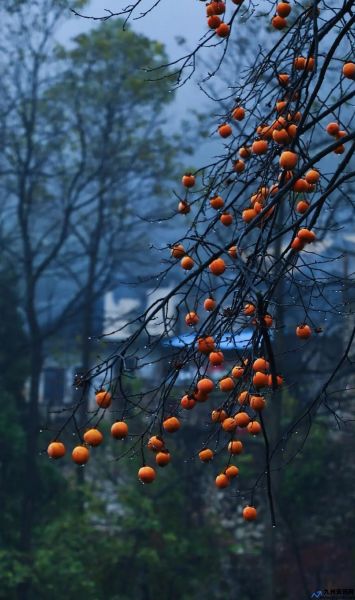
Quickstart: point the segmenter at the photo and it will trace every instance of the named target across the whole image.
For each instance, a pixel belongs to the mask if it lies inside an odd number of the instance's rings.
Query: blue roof
[[[254,332],[252,329],[246,329],[239,333],[225,333],[218,342],[218,349],[225,350],[242,349],[246,347],[250,341]],[[193,345],[200,336],[192,333],[187,333],[176,337],[164,339],[162,343],[165,346],[181,348]]]

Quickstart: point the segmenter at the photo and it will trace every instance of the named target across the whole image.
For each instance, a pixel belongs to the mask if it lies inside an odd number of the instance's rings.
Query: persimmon
[[[230,479],[234,478],[234,477],[238,476],[239,472],[239,470],[237,466],[233,465],[229,465],[225,470],[225,475]]]
[[[238,365],[232,369],[232,376],[237,379],[238,379],[242,378],[244,373],[244,369],[242,366]]]
[[[213,459],[214,455],[214,453],[211,449],[207,448],[202,450],[199,453],[199,457],[202,462],[209,462]]]
[[[284,18],[278,15],[275,15],[272,19],[271,24],[272,22],[272,25],[275,29],[280,30],[284,29],[287,25],[287,20]]]
[[[261,427],[260,423],[256,421],[252,421],[248,424],[247,428],[248,432],[252,435],[258,435],[261,431],[262,428]]]
[[[265,373],[258,371],[257,371],[253,377],[252,382],[253,380],[253,384],[256,388],[260,388],[265,387],[268,385],[268,377]]]
[[[282,376],[278,375],[276,375],[276,379],[275,384],[276,382],[276,387],[280,387],[283,383],[283,379]],[[268,385],[269,387],[273,387],[273,379],[271,373],[268,377]]]
[[[202,392],[204,393],[208,393],[212,392],[215,386],[214,382],[210,379],[206,378],[203,378],[197,382],[197,389]]]
[[[149,438],[147,445],[148,449],[153,451],[156,452],[160,451],[164,448],[165,444],[163,438],[158,435],[154,435]]]
[[[118,439],[123,439],[127,437],[128,433],[128,426],[126,422],[124,421],[117,421],[111,425],[111,434],[113,438]]]
[[[219,37],[224,38],[228,37],[230,33],[230,26],[226,23],[221,23],[219,27],[215,30],[216,33]]]
[[[242,391],[238,396],[238,403],[241,405],[248,405],[249,403],[250,395],[248,391]]]
[[[216,210],[221,209],[224,205],[224,201],[222,197],[218,195],[214,195],[210,200],[210,205]]]
[[[182,268],[187,271],[192,269],[194,266],[194,260],[189,256],[184,256],[181,261],[180,263]]]
[[[233,216],[229,213],[223,213],[220,217],[220,219],[221,223],[225,226],[230,226],[233,222]]]
[[[225,138],[229,137],[232,133],[232,128],[229,124],[225,123],[223,123],[218,127],[218,131],[219,135],[223,138]]]
[[[237,107],[233,110],[232,115],[233,119],[240,121],[244,119],[245,117],[245,111],[243,107]]]
[[[195,176],[190,173],[186,173],[182,178],[182,183],[184,187],[190,188],[194,186],[195,184]]]
[[[293,186],[293,190],[298,193],[306,193],[308,190],[308,184],[306,180],[302,178],[300,178],[296,180]]]
[[[218,15],[216,15],[214,14],[209,17],[207,21],[208,26],[212,29],[217,29],[220,25],[222,21],[221,20]]]
[[[298,129],[297,125],[293,124],[289,124],[287,128],[287,132],[290,138],[293,139],[296,137]]]
[[[105,409],[109,407],[111,405],[112,401],[112,394],[108,391],[102,390],[97,392],[96,391],[95,397],[97,405],[101,408]]]
[[[207,336],[203,338],[198,338],[197,343],[197,345],[198,351],[204,354],[208,354],[213,351],[215,350],[215,342],[213,337],[211,336]]]
[[[286,73],[280,73],[282,74],[278,74],[278,80],[280,84],[280,85],[284,87],[288,85],[289,81],[289,75]]]
[[[214,310],[216,308],[217,304],[217,302],[212,298],[206,298],[204,301],[204,309],[209,312]]]
[[[283,112],[283,111],[287,106],[287,102],[285,101],[277,101],[275,107],[277,112]]]
[[[200,390],[198,390],[194,392],[193,396],[196,401],[197,402],[202,403],[207,401],[208,399],[208,395],[207,393]]]
[[[172,416],[164,420],[162,425],[164,430],[169,433],[173,433],[177,431],[180,427],[181,425],[180,420],[176,417]]]
[[[222,258],[218,258],[214,260],[209,264],[209,269],[211,273],[217,276],[223,274],[226,268],[225,262]]]
[[[245,169],[245,165],[244,161],[240,160],[238,160],[233,163],[233,169],[238,173],[242,173]]]
[[[243,450],[243,444],[241,441],[237,440],[231,440],[228,445],[228,449],[229,453],[233,455],[237,455],[241,453]]]
[[[226,474],[222,473],[223,474],[220,474],[216,477],[215,482],[216,487],[220,489],[226,488],[230,483],[230,479],[229,478]]]
[[[255,140],[252,145],[252,152],[257,155],[261,155],[266,153],[268,149],[268,142],[265,140]]]
[[[298,155],[294,152],[288,150],[282,152],[279,161],[281,167],[286,170],[291,170],[295,168],[297,164],[298,160]]]
[[[183,200],[181,200],[178,205],[178,212],[185,215],[189,213],[191,211],[191,207],[189,203],[187,201]]]
[[[298,202],[296,206],[296,212],[298,212],[300,214],[304,214],[309,208],[310,204],[306,200],[302,200]]]
[[[304,70],[306,65],[306,60],[304,57],[300,56],[294,59],[294,68],[297,70]]]
[[[262,320],[265,326],[269,328],[273,325],[273,319],[271,315],[269,314],[265,314],[262,318]]]
[[[256,309],[255,305],[251,303],[246,303],[243,309],[243,311],[244,315],[249,316],[254,315]]]
[[[222,352],[220,351],[214,351],[209,354],[209,361],[213,366],[217,366],[222,364],[224,360],[224,356]]]
[[[281,2],[276,5],[276,11],[279,16],[285,18],[289,15],[291,11],[291,7],[289,3],[284,1]]]
[[[101,444],[103,440],[103,435],[98,429],[94,428],[93,428],[86,431],[83,436],[84,441],[90,446],[95,447]]]
[[[351,79],[355,79],[355,63],[351,62],[350,62],[343,64],[342,72],[344,76],[345,77]]]
[[[227,418],[227,414],[225,410],[221,409],[214,409],[211,414],[211,418],[212,422],[217,423],[217,422],[221,423]]]
[[[299,325],[296,329],[296,336],[302,339],[309,339],[307,338],[311,337],[312,333],[310,326],[307,324],[301,324],[303,325]]]
[[[339,154],[343,154],[345,151],[345,145],[343,144],[341,144],[334,149],[334,153]]]
[[[50,458],[57,459],[61,458],[66,454],[66,450],[65,446],[62,442],[58,441],[53,441],[48,445],[47,449],[47,453]]]
[[[315,169],[311,169],[306,173],[305,178],[305,180],[310,184],[315,184],[319,181],[320,177],[320,172]]]
[[[339,124],[335,122],[331,122],[326,126],[326,130],[328,134],[332,136],[336,136],[339,132],[340,126],[339,128]]]
[[[234,388],[234,382],[232,378],[231,377],[227,377],[222,379],[219,381],[219,387],[222,392],[229,392],[233,390]]]
[[[244,222],[248,223],[252,221],[257,215],[257,213],[255,209],[253,208],[251,209],[246,209],[242,211],[242,218]]]
[[[206,5],[206,11],[207,17],[214,15],[215,15],[215,2],[212,2]]]
[[[220,15],[224,13],[225,11],[225,2],[224,2],[221,0],[216,0],[214,1],[215,9],[215,14]]]
[[[171,457],[170,453],[166,450],[156,453],[155,460],[158,466],[163,467],[167,465],[171,461]]]
[[[192,397],[188,395],[184,395],[181,400],[180,403],[181,407],[186,410],[190,410],[193,409],[196,404],[196,400]]]
[[[138,473],[138,477],[141,482],[145,484],[149,484],[153,482],[154,481],[156,477],[156,473],[155,469],[149,466],[144,466],[139,469]]]
[[[300,251],[304,249],[305,245],[305,242],[296,236],[293,240],[291,244],[291,248],[296,251]]]
[[[290,139],[289,135],[286,129],[281,129],[279,130],[274,130],[272,134],[272,137],[275,142],[281,145],[284,145],[289,143]]]
[[[171,249],[171,256],[174,258],[180,259],[183,258],[186,253],[185,250],[184,246],[181,244],[175,244]]]
[[[234,419],[238,427],[243,428],[247,427],[247,426],[250,421],[251,420],[249,415],[245,412],[240,412],[234,415]]]
[[[246,159],[250,158],[251,154],[251,150],[250,147],[249,147],[244,146],[239,149],[239,155],[242,159]]]
[[[260,395],[252,395],[250,399],[250,406],[254,411],[258,412],[264,409],[266,405],[266,401],[264,397]]]
[[[226,417],[228,418],[224,419],[222,423],[221,423],[223,430],[227,432],[231,432],[235,430],[237,426],[237,422],[236,422],[235,418],[231,417]]]
[[[254,506],[246,506],[243,510],[243,516],[244,520],[249,521],[254,521],[257,517],[257,512]]]
[[[316,237],[315,233],[306,228],[303,228],[298,231],[297,236],[300,239],[304,242],[309,243],[315,241]]]
[[[238,254],[237,246],[233,246],[235,245],[229,247],[231,248],[228,249],[228,253],[230,257],[236,259]]]
[[[89,459],[90,455],[90,453],[87,447],[82,445],[79,445],[74,448],[72,452],[72,459],[75,463],[79,465],[83,465],[87,463]]]
[[[269,368],[270,366],[268,361],[261,357],[261,358],[256,359],[253,363],[252,367],[255,372],[259,371],[262,372],[266,372]]]
[[[185,317],[185,321],[186,325],[190,326],[194,326],[195,325],[199,322],[199,318],[196,312],[192,311],[190,311]]]

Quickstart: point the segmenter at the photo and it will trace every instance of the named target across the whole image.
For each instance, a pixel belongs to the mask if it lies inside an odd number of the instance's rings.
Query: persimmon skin
[[[62,442],[58,441],[53,441],[48,445],[47,452],[48,456],[53,459],[57,459],[61,458],[66,454],[66,450],[65,446]]]
[[[218,36],[222,38],[225,38],[229,36],[230,34],[230,26],[226,23],[221,23],[221,24],[215,31]]]
[[[174,258],[180,259],[183,258],[186,253],[183,245],[181,244],[175,244],[171,249],[171,256]]]
[[[229,465],[225,470],[225,475],[230,479],[232,479],[239,475],[239,470],[237,466],[233,465]]]
[[[206,298],[204,302],[204,309],[209,312],[214,310],[216,308],[217,304],[217,303],[214,299],[210,298]]]
[[[95,397],[97,405],[101,408],[105,409],[109,407],[111,405],[112,401],[112,395],[109,391],[101,390],[97,392],[96,391]]]
[[[237,455],[243,452],[243,444],[241,441],[237,440],[233,440],[229,442],[228,447],[228,452],[233,455]]]
[[[217,366],[222,364],[224,360],[224,356],[222,352],[220,351],[214,351],[209,354],[209,361],[213,366]]]
[[[194,398],[187,395],[184,395],[181,400],[180,403],[181,407],[186,410],[192,410],[196,404],[196,400]]]
[[[244,520],[249,521],[254,521],[257,517],[257,512],[255,508],[256,507],[248,506],[243,509],[243,516]]]
[[[143,483],[148,484],[152,483],[154,481],[156,477],[156,473],[155,469],[149,466],[144,466],[140,468],[138,472],[138,476],[139,480]]]
[[[231,377],[227,377],[219,381],[219,387],[222,392],[229,392],[233,390],[234,388],[234,382],[232,378]]]
[[[111,436],[116,439],[121,439],[119,440],[126,438],[128,434],[128,426],[126,422],[122,421],[118,421],[114,423],[113,423],[111,427]]]
[[[280,166],[286,170],[291,170],[295,168],[297,164],[298,160],[298,156],[295,152],[289,151],[283,151],[280,157],[279,163],[280,161]]]
[[[306,200],[302,200],[298,202],[296,206],[296,212],[298,212],[300,214],[305,214],[309,208],[310,206],[309,202],[305,201]]]
[[[247,428],[248,432],[252,435],[258,435],[261,431],[262,429],[260,423],[256,421],[252,421],[248,424]]]
[[[263,396],[259,396],[253,395],[250,399],[250,405],[253,410],[257,412],[261,411],[265,408],[266,404],[265,398]]]
[[[232,215],[228,213],[225,213],[220,216],[220,220],[223,225],[227,227],[228,226],[230,226],[233,222],[233,217]]]
[[[190,311],[185,317],[185,321],[186,325],[191,326],[197,325],[199,321],[199,318],[196,312],[192,311]]]
[[[79,465],[83,465],[87,463],[90,457],[90,453],[88,449],[86,446],[80,445],[74,448],[72,452],[72,459],[75,463]]]
[[[245,164],[243,160],[239,160],[238,158],[238,160],[234,162],[233,167],[234,171],[238,173],[242,173],[245,169]]]
[[[270,366],[268,362],[263,358],[257,358],[253,363],[252,367],[255,372],[259,371],[262,372],[266,372],[269,368]]]
[[[355,79],[355,63],[351,62],[349,62],[345,64],[344,65],[342,70],[343,76],[349,79]]]
[[[165,431],[169,433],[173,433],[180,429],[181,425],[180,420],[176,417],[172,416],[164,420],[162,425]]]
[[[189,271],[187,270],[191,270],[194,266],[194,261],[191,257],[187,256],[186,256],[184,257],[183,257],[180,263],[183,269]]]
[[[195,176],[191,174],[185,174],[182,178],[182,185],[187,188],[190,188],[194,186],[195,184]]]
[[[221,258],[217,258],[210,263],[209,268],[212,274],[218,276],[223,274],[226,268],[225,261]]]
[[[276,11],[279,16],[285,18],[289,15],[291,11],[291,7],[289,3],[287,2],[280,2],[276,7]]]
[[[316,236],[313,231],[311,231],[305,228],[298,230],[297,237],[300,239],[304,242],[306,243],[310,243],[316,240]]]
[[[250,418],[248,414],[244,412],[238,412],[234,417],[234,419],[238,427],[243,428],[247,427],[251,419]]]
[[[213,381],[207,378],[203,378],[197,382],[197,389],[202,392],[207,393],[208,393],[212,392],[215,386]]]
[[[83,436],[84,441],[90,446],[95,447],[99,445],[103,442],[103,435],[98,429],[92,428],[85,432]]]
[[[156,454],[155,459],[156,462],[158,466],[163,467],[170,463],[171,459],[171,457],[170,453],[166,450],[165,451],[161,451]]]
[[[257,371],[253,377],[253,384],[256,388],[260,388],[265,387],[268,385],[268,377],[265,373]]]
[[[272,19],[271,24],[272,22],[272,25],[275,29],[280,30],[284,29],[287,25],[287,20],[279,15],[275,15]]]
[[[309,325],[305,324],[301,325],[296,328],[296,335],[301,339],[307,339],[311,337],[312,333],[312,331]]]
[[[245,369],[241,366],[240,365],[236,365],[232,370],[232,375],[235,379],[239,379],[243,377]]]
[[[201,461],[205,463],[209,462],[213,459],[214,455],[214,453],[211,449],[207,448],[202,450],[199,452],[199,457]]]
[[[232,133],[232,129],[230,125],[225,123],[221,125],[220,125],[218,129],[218,131],[219,135],[223,138],[225,138],[229,137]]]
[[[330,122],[326,127],[326,131],[329,135],[334,136],[336,136],[339,132],[340,128],[338,123],[334,122]]]
[[[245,117],[245,111],[243,107],[237,107],[233,110],[232,115],[233,119],[240,121],[244,119]]]
[[[214,195],[210,200],[210,205],[216,210],[221,209],[224,205],[224,201],[222,197],[218,195]]]
[[[148,449],[154,451],[152,452],[157,452],[162,451],[165,445],[164,441],[161,437],[157,435],[154,435],[149,438],[147,445]]]
[[[268,149],[268,142],[265,140],[257,140],[253,142],[252,147],[252,152],[257,155],[261,155],[266,153]]]
[[[216,487],[220,489],[226,488],[230,483],[230,478],[229,480],[228,476],[223,473],[221,473],[216,477],[215,482]]]
[[[227,417],[224,421],[223,419],[222,426],[223,430],[227,432],[231,432],[235,430],[237,426],[236,420],[232,417]]]
[[[214,15],[216,14],[212,15],[208,18],[207,23],[210,29],[216,29],[220,26],[221,22],[221,20],[218,15]]]
[[[221,409],[215,409],[217,410],[213,410],[211,414],[211,418],[212,422],[217,423],[221,423],[227,418],[227,414],[225,410]]]

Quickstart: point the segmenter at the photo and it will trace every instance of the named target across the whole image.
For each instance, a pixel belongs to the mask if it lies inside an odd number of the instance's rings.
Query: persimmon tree
[[[257,519],[260,499],[267,496],[272,530],[276,523],[275,497],[280,472],[301,452],[317,415],[327,412],[343,425],[349,418],[339,398],[347,402],[346,386],[351,372],[351,349],[355,333],[351,307],[343,292],[349,285],[349,275],[342,272],[342,254],[337,249],[338,238],[350,233],[354,209],[351,193],[355,175],[354,154],[353,108],[355,70],[353,1],[346,1],[330,6],[323,2],[302,3],[217,0],[201,6],[201,19],[206,19],[206,34],[193,50],[169,65],[175,69],[176,86],[200,75],[199,87],[216,100],[213,132],[220,145],[215,160],[193,172],[184,172],[176,184],[175,219],[188,219],[185,235],[162,251],[162,270],[156,275],[158,290],[172,273],[181,273],[178,284],[137,318],[123,326],[119,333],[127,337],[114,351],[75,384],[86,390],[90,385],[95,405],[81,431],[75,425],[80,402],[69,411],[67,421],[48,446],[48,454],[55,459],[66,453],[60,438],[66,428],[77,432],[77,443],[71,458],[80,465],[89,461],[90,448],[103,441],[96,431],[106,413],[114,420],[111,432],[114,438],[126,441],[116,460],[128,454],[142,457],[138,477],[144,483],[152,483],[171,459],[170,440],[197,412],[205,435],[204,444],[196,448],[195,459],[208,463],[218,455],[223,467],[212,475],[218,489],[230,488],[233,495],[245,498],[239,507],[246,522]],[[284,395],[294,389],[291,364],[299,363],[307,373],[304,357],[319,352],[318,336],[326,336],[329,326],[337,331],[346,322],[343,347],[318,375],[313,375],[312,398],[305,402],[300,399],[297,413],[285,426],[281,418]],[[264,467],[250,488],[243,488],[243,474],[236,463],[240,452],[249,452],[247,433],[261,438],[264,448]],[[247,54],[248,62],[241,67],[242,57],[236,58],[239,30],[249,22],[265,29],[256,52]],[[132,391],[128,367],[130,359],[137,361],[136,378],[147,364],[159,364],[163,375],[157,384],[144,383],[140,391]],[[159,14],[159,2],[147,7],[140,0],[116,13],[108,11],[101,19],[142,17],[151,10]],[[208,50],[209,72],[199,75],[199,57]],[[171,343],[181,324],[190,335],[180,334],[178,349]],[[149,79],[161,80],[160,68],[148,70]],[[220,75],[218,99],[209,86]],[[145,426],[136,429],[137,417],[144,417]],[[240,347],[237,340],[244,333],[248,341]],[[284,460],[284,453],[290,445],[293,454]],[[158,336],[151,332],[157,324],[161,328]],[[234,62],[238,62],[238,76],[233,75]],[[225,82],[224,94],[220,89],[220,81]],[[228,347],[228,357],[220,347]]]

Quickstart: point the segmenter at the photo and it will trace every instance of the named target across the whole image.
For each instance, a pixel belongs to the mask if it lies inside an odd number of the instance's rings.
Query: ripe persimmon
[[[203,378],[197,382],[197,389],[202,392],[204,393],[208,393],[212,392],[215,386],[214,382],[210,379],[206,378]]]
[[[257,215],[257,213],[255,209],[253,208],[251,209],[246,209],[242,211],[242,218],[244,222],[248,223],[252,221]]]
[[[234,162],[233,167],[234,171],[235,171],[238,173],[242,173],[245,169],[245,165],[244,161],[240,160],[238,160]]]
[[[268,376],[264,373],[259,371],[254,374],[252,381],[255,387],[258,388],[266,387],[268,384]]]
[[[315,169],[311,169],[306,173],[305,178],[305,180],[310,184],[315,184],[319,181],[320,177],[320,172]]]
[[[222,364],[224,360],[224,356],[222,352],[220,351],[214,351],[209,354],[209,361],[213,366],[217,366]]]
[[[279,161],[282,168],[289,171],[295,168],[297,164],[298,160],[298,156],[295,152],[287,150],[282,152]]]
[[[285,18],[289,15],[291,11],[291,7],[289,3],[284,1],[280,2],[279,2],[276,7],[276,11],[279,16]]]
[[[141,482],[145,484],[148,484],[153,482],[154,481],[156,477],[156,473],[155,469],[149,466],[144,466],[139,469],[138,473],[138,477]]]
[[[126,422],[124,421],[117,421],[111,425],[111,434],[113,438],[118,439],[123,439],[127,437],[128,433],[128,426]]]
[[[208,354],[215,350],[215,342],[213,337],[211,336],[207,336],[203,338],[198,338],[197,343],[197,347],[198,351],[204,354]]]
[[[214,15],[216,14],[212,15],[207,19],[207,22],[208,26],[212,29],[217,29],[220,25],[222,21],[221,20],[218,15]]]
[[[252,421],[248,424],[247,428],[248,432],[253,435],[258,435],[261,431],[262,428],[261,427],[260,423],[256,421]]]
[[[298,212],[300,214],[304,214],[309,208],[310,204],[306,200],[302,200],[298,202],[296,206],[296,212]]]
[[[234,382],[232,378],[230,377],[225,377],[219,381],[219,387],[222,392],[229,392],[233,390],[234,388]]]
[[[220,216],[220,220],[223,225],[227,227],[228,226],[230,226],[233,222],[233,216],[229,213],[224,213]]]
[[[297,236],[300,239],[304,242],[306,243],[310,243],[314,241],[315,241],[316,237],[315,233],[306,228],[303,228],[298,231]]]
[[[244,520],[249,521],[253,521],[255,520],[257,516],[257,512],[255,508],[256,507],[248,506],[243,509],[243,516]]]
[[[109,407],[111,405],[112,401],[112,394],[108,391],[102,390],[97,392],[96,391],[95,397],[97,405],[101,408],[105,409]]]
[[[162,437],[158,435],[154,435],[149,438],[147,445],[148,449],[149,449],[155,452],[161,451],[164,447],[165,443]]]
[[[266,359],[261,357],[261,358],[256,359],[253,363],[252,367],[255,372],[259,371],[262,372],[266,372],[269,368],[270,367],[269,362],[265,360]]]
[[[253,410],[257,412],[258,412],[264,409],[266,405],[266,401],[264,397],[260,395],[252,395],[250,399],[250,405]]]
[[[287,20],[284,18],[278,15],[275,15],[272,19],[271,24],[272,22],[272,25],[275,29],[280,30],[284,29],[287,25]]]
[[[183,269],[189,271],[187,270],[191,270],[194,266],[194,260],[189,256],[184,256],[181,261],[180,263]]]
[[[243,107],[237,107],[233,110],[232,115],[233,119],[240,121],[244,119],[245,115],[245,111]]]
[[[90,455],[90,453],[87,447],[82,445],[79,445],[74,448],[72,452],[72,459],[75,463],[79,465],[83,465],[87,463],[89,459]]]
[[[296,180],[293,186],[293,190],[298,193],[307,193],[308,191],[308,184],[306,180],[302,178],[300,178]]]
[[[240,366],[241,365],[236,365],[232,370],[232,376],[237,379],[239,379],[243,377],[244,371],[244,367]]]
[[[209,264],[209,269],[211,273],[217,276],[223,274],[226,268],[225,262],[222,258],[218,258],[214,260]]]
[[[304,249],[305,245],[305,242],[304,242],[299,238],[296,236],[293,240],[291,244],[291,248],[296,251],[300,251]]]
[[[228,445],[228,449],[229,453],[233,455],[237,455],[241,453],[243,450],[243,444],[241,441],[237,440],[231,440]]]
[[[278,74],[278,80],[281,86],[287,86],[289,82],[289,75],[286,73],[280,73],[282,74]]]
[[[186,173],[182,178],[182,183],[184,187],[190,188],[194,186],[195,184],[195,176],[190,173]]]
[[[47,449],[47,453],[50,458],[57,459],[61,458],[65,455],[66,451],[65,445],[62,442],[58,441],[53,441],[48,445]]]
[[[227,414],[225,410],[221,409],[214,409],[211,414],[211,418],[212,422],[217,423],[217,422],[221,423],[227,418]]]
[[[310,336],[311,338],[312,332],[310,326],[307,324],[300,324],[296,329],[296,336],[302,339],[308,339]]]
[[[355,63],[351,62],[350,62],[343,64],[342,72],[344,76],[345,77],[351,79],[355,79]]]
[[[202,462],[209,462],[213,459],[214,455],[214,453],[211,449],[207,448],[202,450],[199,453],[199,457]]]
[[[216,477],[215,482],[216,487],[220,489],[226,488],[230,483],[230,479],[229,478],[226,474],[222,473],[223,474],[220,474]]]
[[[163,467],[167,465],[170,461],[171,460],[171,456],[169,452],[166,450],[156,453],[155,460],[158,466]]]
[[[186,201],[185,200],[181,200],[178,205],[178,212],[185,215],[189,213],[191,210],[190,204]]]
[[[251,150],[250,147],[249,147],[244,146],[239,149],[239,155],[242,159],[246,159],[250,158],[251,154]]]
[[[253,315],[255,313],[256,309],[255,305],[251,303],[246,303],[243,309],[243,311],[244,315],[249,316]]]
[[[222,423],[221,423],[223,430],[227,432],[231,432],[235,430],[237,426],[237,424],[236,420],[232,417],[226,417],[228,418],[224,419]]]
[[[340,126],[339,128],[339,124],[335,122],[331,122],[326,126],[326,130],[328,134],[332,136],[336,136],[339,132]]]
[[[194,326],[195,325],[199,322],[199,318],[196,312],[192,311],[190,311],[185,317],[185,321],[186,325],[190,326]]]
[[[222,22],[219,27],[215,30],[216,33],[219,37],[224,38],[228,37],[230,33],[230,26],[226,23]]]
[[[238,427],[243,428],[247,427],[250,421],[251,420],[249,415],[245,412],[240,412],[234,415],[234,419]]]
[[[233,245],[234,246],[230,246],[229,250],[228,248],[228,253],[230,257],[236,259],[238,254],[237,246]]]
[[[180,403],[181,407],[186,410],[190,410],[193,409],[196,404],[196,400],[192,397],[188,395],[184,395],[181,400]]]
[[[165,431],[169,433],[173,433],[177,431],[180,427],[181,425],[180,421],[177,417],[173,416],[171,416],[164,420],[162,425]]]
[[[224,201],[222,197],[218,195],[214,195],[210,200],[210,205],[216,210],[221,209],[224,205]]]
[[[219,135],[223,138],[225,138],[229,137],[232,133],[232,129],[230,125],[226,123],[224,123],[218,127],[218,131]]]
[[[225,470],[225,475],[230,479],[234,478],[235,477],[239,474],[239,470],[237,466],[233,465],[229,465]]]
[[[217,302],[212,298],[206,298],[204,301],[204,309],[209,312],[214,310],[216,308]]]
[[[186,253],[183,245],[181,244],[175,244],[171,249],[171,256],[174,258],[181,259]]]
[[[103,440],[103,435],[99,430],[95,428],[91,428],[84,433],[83,438],[85,442],[86,443],[90,446],[95,447],[101,444]]]
[[[238,396],[238,403],[241,405],[248,405],[249,403],[250,395],[248,391],[242,391]]]

